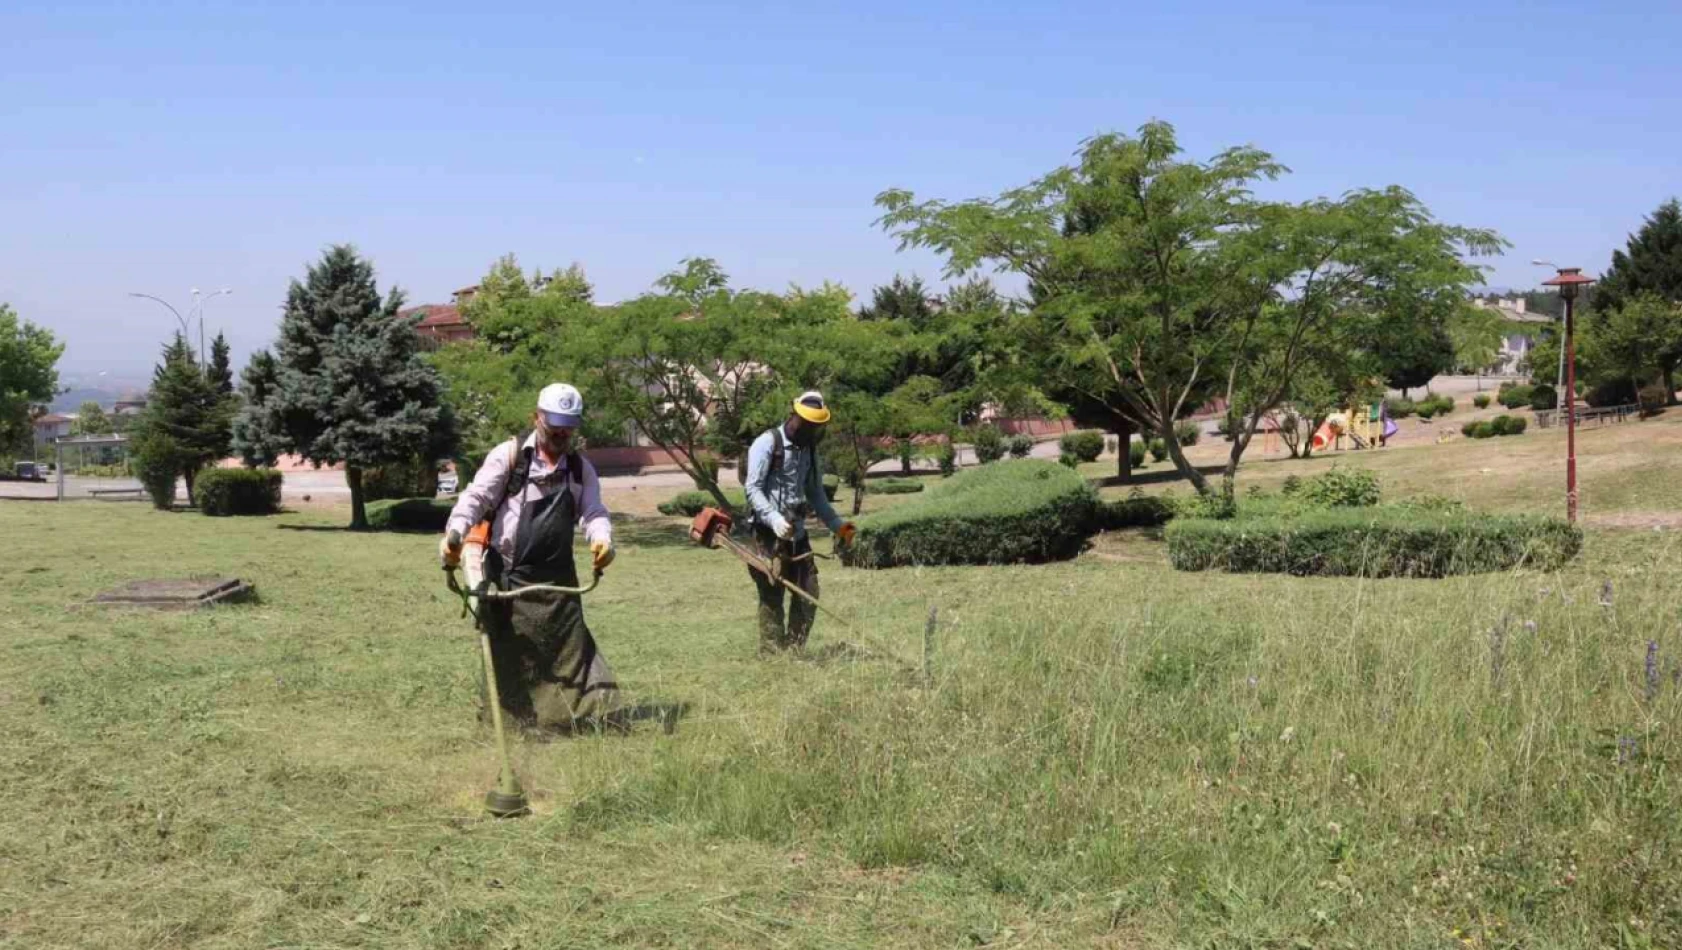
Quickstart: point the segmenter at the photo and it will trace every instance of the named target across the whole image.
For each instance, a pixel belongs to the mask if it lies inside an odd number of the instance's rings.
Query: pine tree
[[[1646,220],[1638,233],[1629,236],[1625,251],[1614,251],[1611,269],[1603,274],[1591,297],[1594,314],[1590,320],[1611,319],[1611,314],[1646,293],[1672,305],[1682,304],[1682,203],[1674,198],[1659,206]],[[1656,358],[1671,404],[1675,404],[1676,372],[1682,365],[1682,346],[1670,346],[1657,353]]]
[[[231,351],[224,334],[218,333],[212,342],[210,363],[207,371],[210,379],[220,393],[230,397],[234,392],[234,382],[231,364]]]
[[[289,451],[314,464],[344,464],[352,499],[352,529],[367,528],[362,477],[365,468],[421,458],[431,461],[454,451],[454,419],[442,405],[440,380],[419,353],[418,338],[409,322],[396,316],[404,297],[396,288],[381,302],[371,265],[346,244],[330,248],[301,282],[294,280],[289,289],[274,354],[254,355],[243,380],[246,404],[237,425],[238,449],[246,459],[265,459]]]
[[[176,333],[155,370],[153,382],[140,428],[140,439],[165,435],[177,448],[177,471],[185,481],[191,502],[197,473],[226,455],[231,414],[228,398],[222,395],[198,365],[194,352],[181,333]]]

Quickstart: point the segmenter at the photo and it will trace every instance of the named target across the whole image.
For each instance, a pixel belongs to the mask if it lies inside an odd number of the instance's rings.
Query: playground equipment
[[[1389,417],[1387,408],[1381,399],[1358,409],[1351,407],[1331,414],[1313,435],[1311,444],[1314,451],[1321,451],[1329,447],[1341,448],[1341,439],[1348,435],[1354,448],[1361,449],[1382,446],[1399,430],[1397,424]]]

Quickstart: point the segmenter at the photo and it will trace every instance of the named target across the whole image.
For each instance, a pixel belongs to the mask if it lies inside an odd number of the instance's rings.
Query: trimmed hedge
[[[1059,441],[1061,453],[1073,456],[1080,462],[1094,462],[1100,458],[1105,448],[1105,440],[1102,433],[1091,430],[1082,430],[1064,434]]]
[[[925,485],[923,481],[912,478],[887,478],[871,480],[866,483],[866,493],[889,495],[918,493],[925,491]]]
[[[1560,520],[1528,516],[1492,516],[1400,506],[1392,508],[1344,509],[1311,512],[1293,517],[1236,518],[1231,520],[1177,519],[1164,529],[1170,561],[1178,570],[1282,573],[1302,576],[1437,577],[1503,570],[1520,566],[1551,570],[1562,566],[1581,550],[1582,531]]]
[[[1145,465],[1149,448],[1146,442],[1142,440],[1129,440],[1128,445],[1128,450],[1131,467],[1137,468]]]
[[[1032,563],[1074,557],[1098,523],[1100,504],[1093,489],[1074,471],[1045,460],[1019,460],[971,469],[933,486],[920,498],[860,519],[854,544],[842,550],[843,561],[852,566],[871,568],[917,565]]]
[[[406,499],[390,499],[371,502],[366,505],[366,515],[369,528],[373,530],[418,531],[438,533],[443,531],[454,504],[452,499],[428,498],[410,498]]]
[[[1181,420],[1175,423],[1174,432],[1176,441],[1183,447],[1195,446],[1199,443],[1202,432],[1201,428],[1196,422],[1189,420]]]
[[[1023,434],[1009,436],[1006,443],[1010,456],[1014,459],[1026,458],[1033,450],[1036,441],[1030,436]]]
[[[1103,502],[1099,514],[1099,527],[1106,530],[1141,527],[1152,527],[1164,524],[1176,515],[1176,506],[1170,499],[1156,496],[1145,496],[1141,494],[1119,500]]]
[[[1555,409],[1558,401],[1558,392],[1554,386],[1546,384],[1538,384],[1533,387],[1529,404],[1529,408],[1539,411]]]
[[[657,511],[666,515],[693,517],[699,514],[704,508],[717,506],[717,501],[710,493],[692,490],[680,493],[667,501],[657,505]],[[748,510],[744,492],[738,488],[726,488],[724,493],[730,502],[730,506],[734,511],[741,512]]]
[[[1529,385],[1515,385],[1501,391],[1497,400],[1506,408],[1511,409],[1529,408],[1535,388]]]
[[[260,515],[276,514],[280,510],[283,474],[272,469],[218,468],[202,471],[195,480],[194,488],[195,499],[201,512],[209,516]]]
[[[1474,406],[1478,409],[1482,409],[1486,408],[1490,405],[1491,399],[1489,394],[1480,392],[1473,396],[1473,400]]]
[[[977,428],[972,437],[973,448],[979,462],[985,464],[997,461],[1003,458],[1006,450],[1004,435],[995,425],[982,425]]]

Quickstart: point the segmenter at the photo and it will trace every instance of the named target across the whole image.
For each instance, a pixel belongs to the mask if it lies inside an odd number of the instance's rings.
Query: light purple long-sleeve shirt
[[[534,450],[528,481],[523,491],[511,496],[497,508],[491,523],[491,539],[506,563],[512,563],[521,515],[526,504],[540,500],[562,487],[572,485],[564,455],[553,466],[545,461],[542,452]],[[470,484],[460,495],[447,522],[446,531],[457,531],[463,537],[502,500],[511,470],[510,459],[518,454],[510,451],[512,440],[492,449]],[[612,544],[612,533],[608,510],[602,502],[598,477],[592,464],[580,456],[582,463],[582,485],[573,488],[580,524],[588,541]],[[523,447],[534,447],[536,436],[528,436]]]

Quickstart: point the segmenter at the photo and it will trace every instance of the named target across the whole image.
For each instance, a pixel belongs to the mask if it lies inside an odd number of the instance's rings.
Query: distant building
[[[449,304],[429,304],[405,309],[399,312],[400,317],[417,318],[416,333],[437,345],[469,340],[474,337],[473,328],[463,318],[460,309],[478,290],[477,285],[455,291],[452,295],[453,301]]]
[[[74,413],[46,413],[34,419],[34,438],[37,443],[49,443],[58,438],[69,436],[78,416]]]
[[[1489,301],[1473,299],[1474,306],[1495,310],[1507,324],[1503,331],[1503,341],[1495,364],[1491,369],[1495,375],[1517,375],[1534,347],[1540,328],[1557,322],[1549,315],[1529,311],[1524,296]]]

